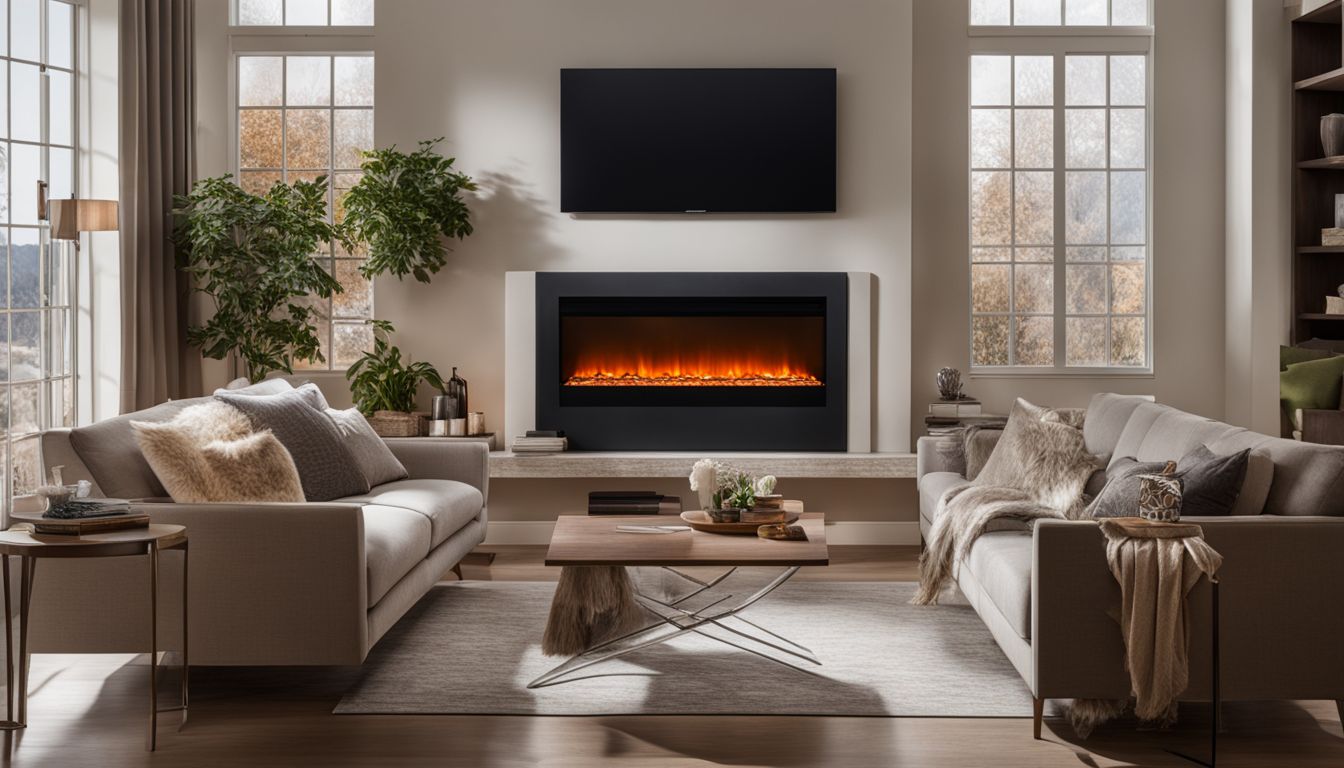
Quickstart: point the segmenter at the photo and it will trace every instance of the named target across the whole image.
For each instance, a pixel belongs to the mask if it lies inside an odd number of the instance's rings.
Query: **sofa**
[[[1251,448],[1272,458],[1273,474],[1264,508],[1247,516],[1183,518],[1201,525],[1208,543],[1226,558],[1219,574],[1221,698],[1225,700],[1333,699],[1344,713],[1344,484],[1344,449],[1266,436],[1132,396],[1099,393],[1088,405],[1083,431],[1087,449],[1110,464],[1128,456],[1143,461],[1175,460],[1202,443],[1218,454]],[[1106,563],[1104,537],[1095,522],[1046,519],[1033,526],[1003,526],[982,534],[956,570],[957,585],[1026,683],[1036,701],[1034,728],[1039,739],[1043,702],[1048,699],[1127,698],[1131,687],[1123,662],[1124,647],[1117,622],[1109,611],[1119,604],[1120,590]],[[921,530],[926,536],[936,519],[938,500],[948,490],[968,482],[954,452],[939,449],[939,438],[924,437],[917,443]],[[1211,699],[1211,586],[1203,579],[1190,594],[1190,681],[1183,698],[1198,701]]]
[[[367,493],[322,503],[172,504],[136,447],[130,420],[160,421],[205,398],[176,401],[73,430],[54,430],[41,435],[43,467],[63,466],[64,482],[91,481],[94,496],[146,499],[152,522],[186,525],[189,540],[190,659],[193,665],[352,665],[361,663],[375,643],[436,583],[486,536],[489,452],[484,444],[421,438],[388,439],[387,443],[410,477],[374,487]],[[42,562],[35,572],[30,630],[32,651],[55,653],[139,653],[148,648],[148,572],[144,557]],[[170,551],[161,555],[159,648],[177,649],[180,637],[181,555]]]

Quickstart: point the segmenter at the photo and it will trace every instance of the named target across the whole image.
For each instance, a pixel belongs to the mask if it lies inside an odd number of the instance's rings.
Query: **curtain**
[[[120,81],[121,100],[120,165],[122,344],[121,412],[136,410],[173,399],[201,394],[199,354],[185,343],[191,283],[178,269],[170,238],[172,195],[187,193],[195,179],[195,123],[194,0],[123,0],[120,7]]]

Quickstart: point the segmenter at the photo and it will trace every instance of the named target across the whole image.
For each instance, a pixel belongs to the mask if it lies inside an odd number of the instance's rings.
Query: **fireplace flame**
[[[565,386],[586,387],[614,386],[621,387],[800,387],[823,386],[823,382],[810,372],[785,363],[773,363],[749,359],[735,360],[710,360],[687,364],[677,361],[641,360],[580,364],[565,382]]]

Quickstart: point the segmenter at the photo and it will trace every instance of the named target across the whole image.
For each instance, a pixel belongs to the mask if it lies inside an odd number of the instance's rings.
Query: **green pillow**
[[[1328,358],[1337,354],[1328,350],[1307,348],[1291,346],[1280,346],[1280,371],[1285,371],[1289,365]]]
[[[1341,386],[1344,381],[1344,355],[1317,360],[1290,364],[1280,375],[1280,395],[1282,404],[1291,419],[1299,409],[1319,409],[1336,410],[1340,408]]]

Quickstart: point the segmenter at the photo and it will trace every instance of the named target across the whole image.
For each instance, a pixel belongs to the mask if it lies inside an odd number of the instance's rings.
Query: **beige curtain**
[[[120,223],[122,306],[122,373],[121,408],[124,413],[173,399],[201,394],[199,354],[185,344],[190,283],[177,268],[170,238],[172,195],[186,193],[195,179],[195,123],[194,0],[123,0],[120,9],[120,87],[121,91],[120,180]]]

